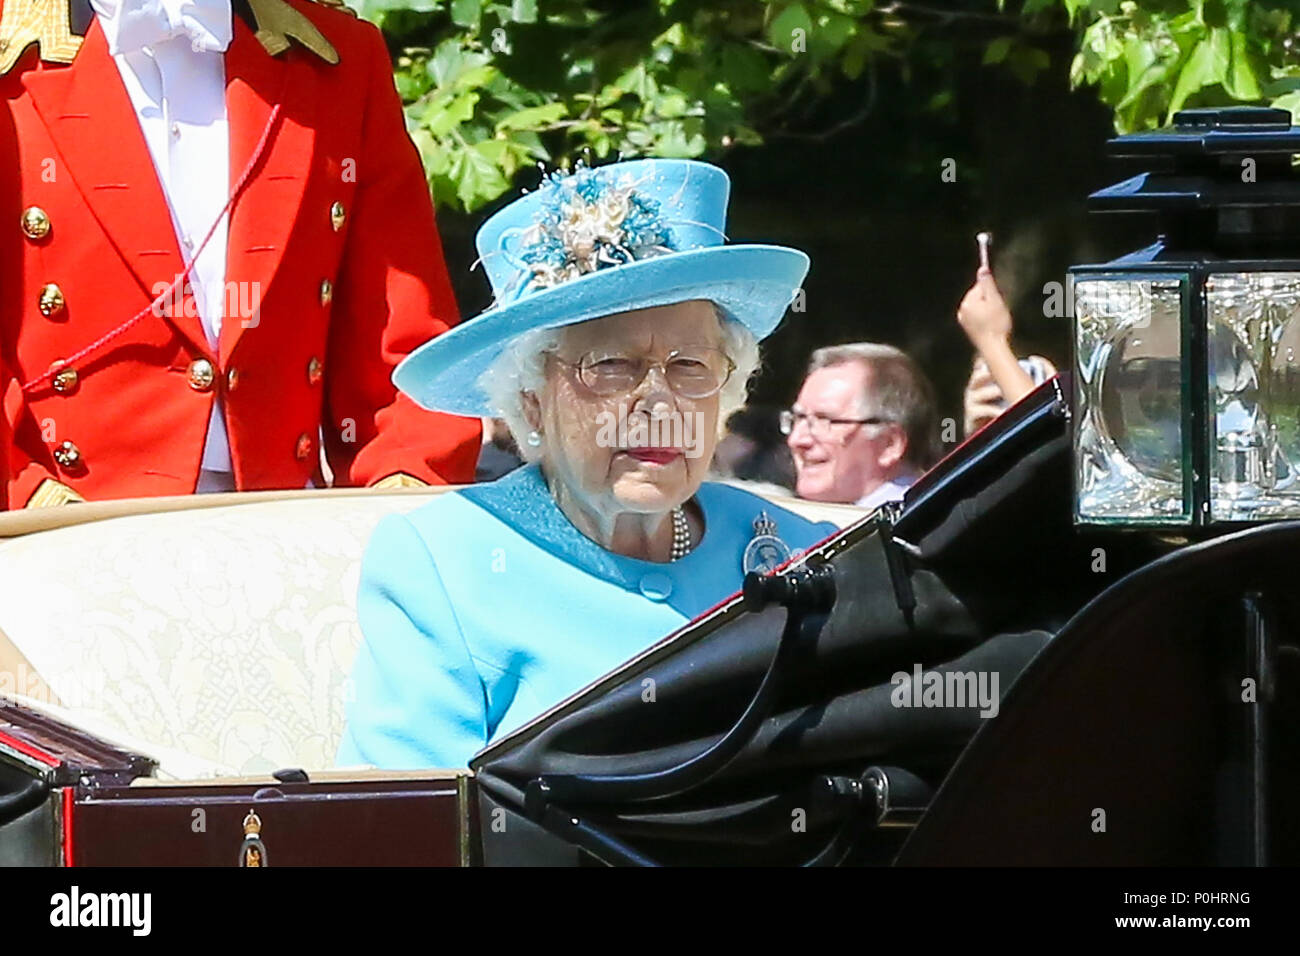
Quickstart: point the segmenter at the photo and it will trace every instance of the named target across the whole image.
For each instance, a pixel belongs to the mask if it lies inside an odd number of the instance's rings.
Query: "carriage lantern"
[[[1118,137],[1108,143],[1111,157],[1141,161],[1146,171],[1088,197],[1094,211],[1155,213],[1160,228],[1153,244],[1104,264],[1071,268],[1074,304],[1074,510],[1078,524],[1211,526],[1300,517],[1300,180],[1291,161],[1300,150],[1300,133],[1287,110],[1249,107],[1180,111],[1170,128]]]

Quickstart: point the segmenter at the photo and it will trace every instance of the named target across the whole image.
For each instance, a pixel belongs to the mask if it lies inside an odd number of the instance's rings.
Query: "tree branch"
[[[893,14],[905,17],[910,13],[939,20],[945,25],[949,25],[960,20],[977,20],[997,23],[1003,25],[1020,22],[1020,15],[1011,13],[991,13],[976,11],[944,10],[902,0],[894,0],[884,6],[875,8],[875,13],[888,15]]]
[[[817,132],[789,132],[783,129],[776,130],[770,134],[770,138],[817,142],[825,142],[842,132],[864,122],[875,108],[878,88],[874,61],[869,61],[867,65],[867,92],[863,103],[859,110],[847,118],[824,130]]]

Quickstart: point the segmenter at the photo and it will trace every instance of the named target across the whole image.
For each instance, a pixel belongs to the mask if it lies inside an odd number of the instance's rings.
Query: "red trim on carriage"
[[[62,789],[62,848],[63,866],[68,867],[74,866],[74,822],[75,800],[75,787],[67,786]]]
[[[37,760],[51,767],[57,767],[63,762],[60,758],[40,749],[25,741],[0,731],[0,745]]]

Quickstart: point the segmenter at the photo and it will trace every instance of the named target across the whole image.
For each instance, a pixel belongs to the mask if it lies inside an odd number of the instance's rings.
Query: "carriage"
[[[952,452],[910,489],[903,503],[871,511],[781,501],[784,506],[835,522],[842,530],[773,574],[749,574],[740,592],[475,756],[468,767],[406,772],[332,768],[358,635],[352,603],[364,541],[382,513],[417,506],[430,492],[292,492],[90,504],[0,518],[0,798],[0,862],[12,864],[412,865],[535,864],[1259,865],[1300,863],[1300,600],[1291,571],[1300,541],[1300,377],[1291,336],[1300,336],[1300,183],[1291,166],[1300,135],[1282,110],[1184,110],[1170,130],[1115,139],[1116,155],[1142,158],[1150,170],[1092,197],[1098,209],[1154,212],[1163,219],[1159,242],[1107,264],[1075,267],[1075,370],[1051,379]],[[1235,180],[1245,158],[1260,178]]]

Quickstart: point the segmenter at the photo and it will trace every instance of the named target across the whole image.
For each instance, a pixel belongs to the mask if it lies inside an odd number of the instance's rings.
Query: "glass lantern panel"
[[[1212,275],[1206,282],[1208,337],[1209,408],[1211,417],[1211,518],[1219,522],[1300,517],[1300,482],[1296,481],[1300,460],[1300,272],[1247,272]]]
[[[1178,277],[1124,277],[1079,278],[1075,287],[1076,378],[1080,397],[1074,432],[1075,459],[1076,517],[1084,523],[1139,522],[1181,524],[1190,521],[1183,433],[1182,279]]]

